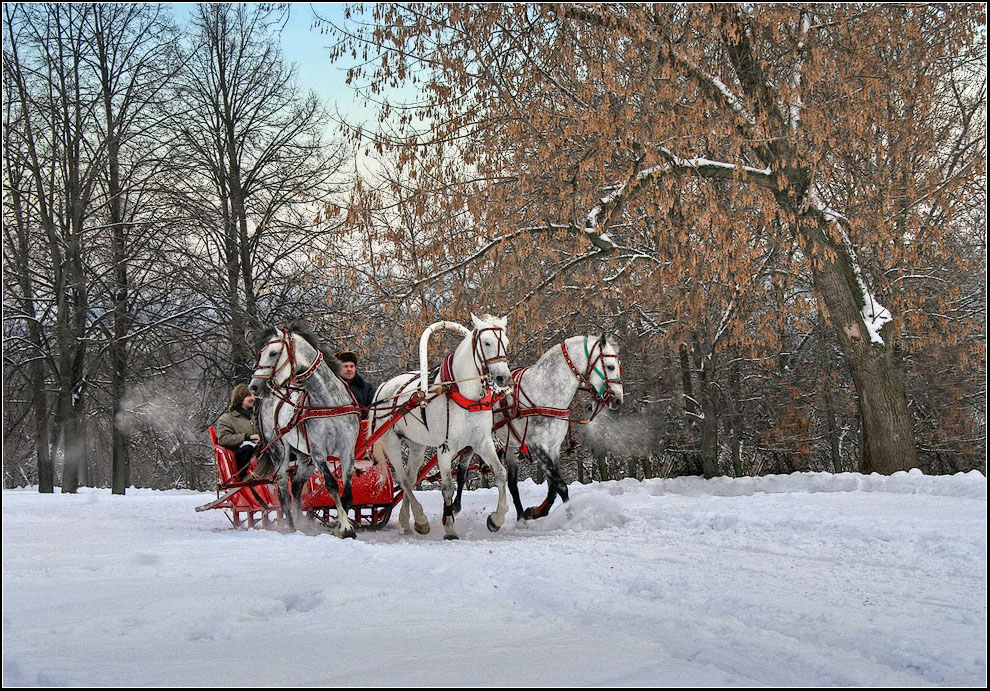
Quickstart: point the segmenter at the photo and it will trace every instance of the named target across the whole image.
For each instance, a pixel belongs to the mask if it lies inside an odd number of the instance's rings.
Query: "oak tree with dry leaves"
[[[979,315],[958,307],[967,289],[948,281],[942,291],[915,277],[918,267],[961,267],[973,257],[948,259],[959,241],[959,218],[985,173],[985,69],[984,7],[980,5],[881,4],[412,4],[354,7],[346,26],[336,26],[334,57],[357,60],[350,79],[382,107],[378,129],[353,128],[356,141],[390,159],[393,173],[351,207],[351,227],[370,232],[373,209],[398,208],[418,218],[438,218],[444,229],[414,237],[407,232],[419,223],[394,219],[377,227],[364,255],[387,253],[397,267],[386,276],[392,298],[414,298],[426,286],[441,286],[465,306],[485,302],[510,313],[518,337],[575,323],[576,315],[625,314],[642,336],[693,352],[685,367],[702,374],[720,346],[735,362],[778,345],[773,334],[796,320],[814,330],[819,309],[825,313],[853,383],[860,422],[860,471],[887,473],[917,467],[917,440],[907,395],[903,357],[934,338],[950,346],[957,357],[983,359],[982,344],[971,339]],[[692,404],[704,422],[704,396]]]

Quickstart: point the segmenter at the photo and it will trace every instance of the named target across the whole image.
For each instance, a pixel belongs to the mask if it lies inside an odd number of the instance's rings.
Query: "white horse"
[[[560,448],[571,422],[569,407],[578,390],[590,391],[595,401],[592,420],[604,405],[613,410],[622,404],[623,398],[620,361],[617,348],[603,334],[600,338],[588,335],[571,337],[547,350],[533,366],[513,371],[513,390],[497,407],[494,414],[495,433],[505,448],[505,461],[508,471],[508,485],[516,511],[517,519],[534,519],[547,515],[558,494],[565,503],[569,500],[567,486],[561,477],[559,466]],[[527,456],[542,467],[547,476],[548,494],[540,506],[523,509],[518,490],[519,456]],[[467,458],[463,460],[458,472],[458,500],[466,477]]]
[[[377,463],[389,462],[404,492],[399,518],[400,528],[409,533],[408,518],[411,505],[416,531],[422,534],[429,532],[429,522],[413,492],[416,479],[423,462],[425,447],[436,447],[444,501],[443,522],[446,539],[458,539],[453,524],[457,508],[454,503],[455,483],[452,473],[452,461],[462,449],[471,448],[493,469],[499,494],[497,509],[487,517],[487,528],[494,533],[503,525],[508,508],[505,489],[507,472],[497,455],[492,437],[492,407],[496,397],[511,386],[511,376],[506,359],[508,343],[505,331],[506,319],[486,315],[482,320],[472,315],[474,329],[463,339],[437,375],[427,404],[406,414],[373,446]],[[376,402],[372,408],[371,431],[390,418],[391,413],[416,394],[420,373],[405,373],[382,384],[376,393]],[[403,462],[402,444],[405,439],[409,449],[407,464]]]
[[[347,515],[350,508],[355,448],[360,426],[360,411],[348,389],[338,377],[341,362],[322,353],[314,337],[304,325],[296,323],[283,330],[269,329],[260,336],[257,365],[249,385],[250,390],[259,397],[255,404],[256,423],[262,440],[258,455],[267,451],[276,468],[278,492],[283,514],[290,529],[295,530],[295,517],[301,513],[301,491],[316,467],[320,470],[337,509],[337,523],[333,532],[339,537],[355,537],[355,531]],[[343,486],[339,487],[328,465],[328,457],[339,459]],[[292,460],[296,460],[296,470],[290,474]],[[266,388],[272,393],[261,398]]]

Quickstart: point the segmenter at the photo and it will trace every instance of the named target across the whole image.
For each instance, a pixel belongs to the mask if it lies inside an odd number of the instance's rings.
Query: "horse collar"
[[[460,393],[457,383],[453,378],[452,368],[453,356],[449,353],[444,356],[441,367],[441,381],[449,383],[449,387],[446,392],[448,397],[460,407],[470,412],[491,411],[496,403],[502,399],[502,395],[496,395],[488,386],[484,386],[484,394],[480,400],[472,400]]]

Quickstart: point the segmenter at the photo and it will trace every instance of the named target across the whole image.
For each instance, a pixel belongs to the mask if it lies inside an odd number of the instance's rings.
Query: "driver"
[[[373,404],[376,387],[371,383],[365,380],[357,371],[358,356],[352,351],[346,350],[337,353],[336,358],[341,361],[342,365],[340,376],[350,390],[361,409],[363,420],[368,417],[369,409]]]

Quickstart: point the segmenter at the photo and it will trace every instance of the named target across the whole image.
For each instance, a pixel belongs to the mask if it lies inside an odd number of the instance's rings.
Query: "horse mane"
[[[289,332],[300,337],[316,350],[323,353],[324,362],[328,365],[335,375],[339,375],[341,370],[341,362],[329,351],[320,344],[318,339],[307,322],[303,320],[296,320],[287,327]],[[280,330],[274,327],[269,327],[256,336],[254,347],[256,354],[269,341],[275,337],[279,337]]]
[[[296,334],[302,338],[317,351],[323,353],[324,361],[335,375],[339,375],[342,368],[341,362],[327,349],[320,344],[318,339],[307,322],[303,320],[296,320],[287,327],[290,333]]]
[[[472,318],[484,323],[489,324],[497,328],[506,329],[507,321],[507,316],[500,317],[486,312],[482,317],[478,318],[475,314],[471,314]]]
[[[258,332],[254,341],[254,350],[255,354],[258,354],[264,345],[274,337],[278,335],[278,330],[273,327],[268,327],[262,331]]]

